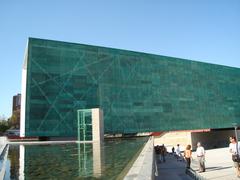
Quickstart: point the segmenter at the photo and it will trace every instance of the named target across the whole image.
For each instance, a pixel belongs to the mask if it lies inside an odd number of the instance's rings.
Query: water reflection
[[[103,150],[105,149],[101,149],[101,143],[99,142],[95,142],[90,144],[83,143],[79,143],[77,144],[78,148],[78,154],[79,172],[79,177],[86,176],[90,173],[91,174],[95,177],[101,177],[102,158]],[[92,167],[90,170],[89,167]],[[90,171],[91,170],[93,171]]]
[[[136,138],[132,139],[122,140],[124,139],[106,141],[102,144],[98,143],[81,143],[73,144],[51,145],[11,145],[7,154],[5,180],[12,179],[80,179],[84,178],[97,179],[116,179],[123,170],[134,155],[143,145],[146,141],[146,138]]]
[[[24,163],[25,157],[25,146],[23,145],[21,145],[19,146],[20,150],[19,155],[20,153],[19,162],[20,166],[19,167],[19,180],[24,180],[24,167],[25,161]]]

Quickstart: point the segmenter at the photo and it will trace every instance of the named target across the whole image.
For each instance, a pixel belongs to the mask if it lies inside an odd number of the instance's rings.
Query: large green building
[[[23,69],[22,103],[21,122],[21,136],[65,136],[72,137],[77,135],[77,110],[96,108],[103,109],[104,131],[109,134],[122,133],[155,132],[153,131],[216,128],[224,128],[231,127],[233,122],[240,122],[240,68],[235,68],[170,57],[130,51],[95,46],[39,39],[30,38],[27,45]]]

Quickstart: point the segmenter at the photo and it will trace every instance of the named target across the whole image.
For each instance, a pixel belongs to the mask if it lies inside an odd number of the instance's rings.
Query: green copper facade
[[[102,108],[104,115],[104,127],[105,133],[129,133],[146,132],[168,130],[176,130],[214,128],[220,128],[231,127],[233,122],[240,122],[240,69],[163,56],[149,54],[94,46],[46,40],[29,38],[25,64],[27,70],[25,116],[25,136],[77,136],[77,110],[81,109]]]

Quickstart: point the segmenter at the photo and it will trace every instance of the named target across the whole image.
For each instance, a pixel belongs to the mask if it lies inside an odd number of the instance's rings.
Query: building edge
[[[22,69],[22,73],[21,90],[21,104],[20,127],[20,137],[25,137],[25,124],[26,108],[26,96],[27,80],[27,71],[28,55],[28,47],[29,41],[28,39],[27,44],[25,50],[24,57],[24,61]]]

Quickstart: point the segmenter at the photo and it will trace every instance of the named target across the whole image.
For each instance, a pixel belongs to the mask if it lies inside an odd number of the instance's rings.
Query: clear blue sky
[[[1,89],[0,98],[0,115],[4,115],[8,117],[11,115],[12,96],[21,91],[21,70],[23,61],[24,51],[28,37],[34,37],[88,44],[139,51],[189,59],[236,67],[240,67],[240,0],[122,0],[118,1],[108,0],[103,0],[99,1],[95,0],[40,0],[36,1],[30,0],[0,0],[0,63],[1,67],[0,76]]]

